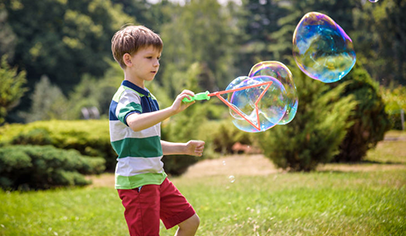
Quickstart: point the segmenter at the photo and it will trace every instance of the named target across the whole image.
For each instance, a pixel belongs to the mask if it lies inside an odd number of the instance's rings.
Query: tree
[[[357,56],[362,62],[372,77],[381,84],[387,86],[392,83],[396,83],[406,85],[406,15],[403,13],[406,12],[406,2],[402,0],[389,0],[385,1],[380,1],[374,4],[367,2],[354,9],[354,26],[355,30],[353,39],[354,39]]]
[[[378,83],[372,80],[367,71],[362,67],[360,63],[357,63],[349,74],[346,75],[342,80],[346,85],[341,95],[342,97],[346,97],[350,95],[353,95],[358,104],[354,112],[346,121],[353,124],[347,129],[347,134],[340,146],[340,151],[338,155],[334,157],[334,161],[341,162],[353,162],[360,161],[365,157],[368,150],[376,146],[379,141],[383,140],[385,132],[389,130],[391,126],[388,115],[385,111],[385,104],[379,89]],[[332,88],[336,86],[336,84],[332,84]]]
[[[174,96],[179,91],[177,87],[179,77],[177,73],[186,72],[190,65],[198,61],[202,67],[202,71],[198,83],[202,89],[212,91],[225,86],[233,79],[233,54],[236,47],[233,36],[236,29],[228,12],[223,10],[220,4],[215,0],[198,0],[188,2],[182,7],[173,7],[173,11],[171,21],[163,26],[161,30],[161,35],[165,45],[162,57],[162,73],[159,79],[166,88],[171,88],[170,92],[170,96]]]
[[[24,94],[28,89],[22,86],[26,83],[25,75],[26,76],[25,70],[18,72],[17,68],[12,68],[7,64],[6,60],[6,56],[1,57],[0,78],[0,126],[4,122],[7,115],[8,111],[14,107],[18,104],[20,99]]]
[[[40,81],[36,85],[34,91],[31,95],[32,105],[29,112],[20,112],[20,115],[25,118],[25,122],[31,122],[40,120],[61,119],[67,119],[66,115],[69,108],[65,97],[59,87],[50,83],[48,76],[42,76]]]
[[[275,44],[278,42],[278,38],[273,37],[273,33],[279,30],[278,20],[289,13],[288,9],[281,5],[281,0],[268,0],[264,1],[258,0],[248,0],[243,4],[242,9],[245,9],[244,14],[238,18],[245,30],[243,37],[239,37],[239,42],[241,46],[238,57],[239,68],[245,68],[245,71],[240,71],[240,75],[245,75],[249,72],[250,67],[260,61],[271,60],[279,60],[280,56],[275,48]]]
[[[279,18],[278,19],[278,30],[270,34],[270,38],[275,38],[276,42],[272,42],[269,46],[273,52],[277,60],[281,60],[283,62],[288,63],[289,59],[292,54],[292,36],[297,25],[305,14],[309,12],[319,12],[328,15],[348,33],[348,32],[352,31],[352,10],[354,7],[354,1],[348,0],[310,0],[306,1],[294,0],[288,4],[284,1],[279,2],[286,8],[287,13]]]
[[[114,5],[109,1],[92,0],[78,1],[43,0],[39,1],[21,0],[3,0],[1,5],[6,10],[8,15],[7,22],[16,36],[14,57],[10,64],[26,71],[27,75],[28,87],[32,89],[42,76],[46,74],[52,83],[62,89],[65,95],[79,82],[83,74],[90,74],[96,77],[101,77],[109,66],[107,61],[112,60],[110,45],[112,35],[124,24],[134,20],[122,12],[121,5]],[[29,92],[23,98],[18,110],[29,110],[30,103]]]
[[[392,128],[395,129],[400,130],[404,129],[404,124],[402,124],[402,109],[403,111],[403,117],[404,117],[404,113],[406,112],[406,87],[402,86],[398,86],[390,88],[386,88],[382,86],[381,85],[380,90],[382,94],[382,100],[383,98],[385,105],[386,103],[385,110],[387,114],[388,114],[391,125]],[[404,122],[404,118],[403,119],[403,123]]]
[[[356,103],[353,96],[339,97],[347,84],[342,83],[333,89],[329,89],[328,85],[305,76],[297,67],[289,67],[293,74],[294,81],[298,90],[299,104],[295,118],[288,125],[278,125],[267,131],[260,134],[259,142],[266,156],[272,160],[278,167],[292,171],[314,171],[319,163],[327,163],[332,160],[335,154],[338,153],[339,147],[347,132],[346,129],[352,124],[346,121],[355,107]]]
[[[16,36],[7,21],[7,13],[4,8],[4,7],[1,3],[0,6],[0,55],[7,55],[8,60],[12,59],[14,55],[14,51],[16,42]]]
[[[159,33],[162,25],[170,20],[170,16],[171,8],[174,7],[174,3],[172,3],[167,0],[163,0],[155,4],[150,3],[150,1],[146,0],[110,0],[115,4],[122,4],[122,10],[129,16],[133,17],[134,21],[151,29],[154,31]]]

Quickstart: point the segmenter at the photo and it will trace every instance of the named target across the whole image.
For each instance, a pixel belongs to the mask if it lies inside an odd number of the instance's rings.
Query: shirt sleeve
[[[127,90],[125,91],[124,91],[118,102],[116,113],[117,118],[123,123],[128,126],[126,119],[129,115],[135,112],[141,114],[142,112],[141,101],[140,96],[136,93]]]

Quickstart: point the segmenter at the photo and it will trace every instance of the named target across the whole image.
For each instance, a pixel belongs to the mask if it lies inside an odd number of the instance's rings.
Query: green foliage
[[[309,0],[305,1],[295,0],[289,2],[291,3],[287,5],[285,1],[275,1],[270,1],[284,13],[274,20],[275,28],[267,35],[270,40],[267,46],[267,50],[273,54],[275,59],[288,63],[292,52],[292,39],[295,28],[304,15],[309,12],[319,12],[328,15],[348,33],[353,29],[352,24],[352,10],[354,9],[355,5],[354,1],[350,0]],[[263,58],[262,56],[261,60],[270,60],[267,58]]]
[[[61,119],[65,119],[69,118],[67,114],[69,110],[68,102],[59,87],[50,83],[48,76],[42,76],[40,82],[36,83],[34,91],[31,95],[32,104],[29,112],[20,112],[20,116],[24,118],[26,122],[31,122],[40,120]]]
[[[294,81],[298,90],[299,104],[295,118],[289,123],[285,125],[278,125],[267,131],[260,134],[260,144],[264,151],[265,155],[273,161],[276,166],[291,171],[310,171],[315,170],[318,164],[330,162],[338,151],[339,146],[347,133],[346,129],[352,124],[346,120],[351,114],[356,104],[352,96],[339,98],[347,83],[342,83],[334,89],[329,89],[328,85],[312,79],[306,76],[297,68],[290,68],[293,74]]]
[[[160,29],[160,26],[170,21],[170,15],[172,11],[175,6],[167,0],[153,1],[158,3],[152,3],[148,0],[110,0],[114,4],[121,4],[123,12],[132,17],[140,24],[145,26],[151,29],[158,30]]]
[[[244,26],[244,37],[239,39],[242,48],[239,52],[238,63],[240,68],[244,68],[244,70],[240,70],[241,75],[248,74],[249,68],[257,62],[274,58],[279,60],[281,57],[278,47],[284,42],[286,44],[291,44],[291,39],[288,41],[284,40],[287,38],[282,39],[278,36],[273,36],[273,33],[279,30],[281,25],[278,23],[281,18],[283,18],[291,12],[277,0],[262,1],[254,0],[249,0],[244,2],[242,9],[244,10],[244,15],[238,18],[240,24]]]
[[[123,13],[121,5],[114,5],[109,1],[90,0],[86,1],[46,0],[41,1],[19,0],[4,0],[1,5],[8,13],[8,23],[17,37],[13,64],[27,69],[27,78],[32,85],[44,74],[49,75],[50,80],[67,92],[77,83],[83,74],[89,73],[95,76],[102,76],[108,67],[106,58],[111,58],[110,41],[113,33],[126,23],[135,21]]]
[[[207,103],[197,102],[182,112],[173,117],[170,118],[168,122],[163,121],[162,134],[162,140],[174,142],[186,142],[194,139],[198,139],[198,131],[197,127],[206,121],[206,114],[205,114]],[[195,164],[199,159],[199,157],[192,156],[172,155],[170,156],[164,156],[163,161],[165,164],[164,168],[167,173],[173,175],[180,175],[184,173],[190,165]],[[196,79],[202,70],[196,62],[195,64],[191,65],[188,71],[182,76],[185,80],[177,82],[178,89],[182,89],[184,87],[192,89],[190,90],[198,91],[199,87],[197,86]]]
[[[405,49],[406,35],[404,15],[406,4],[403,0],[386,0],[372,4],[364,0],[322,0],[294,1],[272,0],[265,1],[245,0],[238,4],[235,0],[222,5],[215,0],[204,0],[186,1],[184,5],[166,0],[154,4],[147,0],[97,0],[77,1],[55,0],[32,1],[28,0],[5,0],[0,3],[0,55],[7,54],[11,65],[27,71],[28,86],[34,91],[34,86],[43,75],[47,75],[52,84],[57,86],[63,91],[66,98],[73,101],[68,104],[58,101],[50,117],[76,120],[80,115],[81,106],[95,106],[106,116],[108,97],[113,89],[106,84],[100,87],[90,87],[86,88],[86,84],[93,85],[105,79],[112,70],[110,44],[113,33],[126,23],[144,24],[162,35],[165,44],[160,72],[156,78],[158,89],[165,90],[163,97],[172,98],[160,101],[164,103],[174,98],[179,92],[178,83],[191,64],[198,63],[202,70],[197,82],[202,89],[211,91],[224,89],[235,77],[245,75],[253,64],[259,61],[272,60],[287,62],[291,54],[292,34],[301,17],[307,12],[316,11],[327,14],[339,24],[353,40],[358,61],[362,62],[373,78],[385,86],[395,81],[399,84],[405,84]],[[17,107],[18,111],[30,111],[29,93]],[[14,115],[10,114],[7,120],[23,122]]]
[[[71,121],[52,120],[48,121],[39,121],[26,124],[8,124],[0,128],[0,146],[15,145],[51,145],[58,148],[65,149],[74,149],[78,151],[83,155],[94,157],[103,157],[105,160],[106,171],[114,171],[116,164],[116,159],[117,155],[111,147],[108,124],[108,120],[79,120]],[[167,141],[180,142],[186,142],[192,139],[203,139],[198,135],[202,133],[198,128],[204,121],[205,117],[199,115],[202,107],[196,104],[187,109],[188,113],[185,110],[185,115],[179,114],[168,122],[164,120],[162,131],[162,139]],[[202,158],[199,157],[172,155],[163,157],[167,173],[173,175],[180,175],[184,173],[188,167]],[[211,157],[215,154],[209,151],[206,155]]]
[[[213,91],[220,87],[226,87],[229,82],[234,79],[233,72],[233,57],[236,47],[234,36],[238,30],[234,24],[228,11],[225,11],[216,0],[199,0],[187,2],[182,8],[176,7],[172,7],[171,21],[164,24],[160,30],[165,46],[162,58],[162,70],[161,74],[162,78],[157,78],[168,90],[170,98],[177,96],[178,80],[182,78],[179,73],[185,73],[192,63],[199,63],[202,70],[199,76],[198,83],[201,89],[206,90]]]
[[[385,111],[385,105],[377,83],[373,81],[366,70],[358,63],[354,67],[351,72],[341,80],[347,84],[342,94],[343,98],[349,95],[353,95],[358,104],[353,114],[348,118],[348,122],[352,123],[352,126],[348,128],[348,132],[340,147],[340,152],[334,159],[335,161],[346,162],[353,162],[362,160],[365,156],[367,151],[368,150],[376,146],[379,141],[383,140],[385,132],[391,128],[387,113]]]
[[[232,146],[238,142],[245,145],[257,146],[256,134],[241,131],[233,124],[231,119],[225,119],[221,121],[209,121],[203,124],[199,128],[199,137],[206,141],[207,149],[216,153],[220,153],[222,155],[233,154]],[[214,154],[206,153],[206,149],[205,154],[206,158],[212,158],[217,156]],[[209,156],[213,154],[213,157]]]
[[[383,85],[388,86],[392,83],[396,83],[406,85],[406,15],[403,13],[406,12],[406,2],[402,0],[387,0],[378,2],[378,4],[363,4],[359,7],[354,9],[354,28],[356,29],[353,33],[354,46],[357,53],[357,59],[362,62],[364,66],[375,80],[379,81]]]
[[[84,118],[82,116],[81,109],[85,107],[86,108],[95,107],[99,112],[102,118],[108,118],[109,107],[112,98],[117,89],[120,85],[124,78],[123,76],[123,72],[118,63],[113,62],[109,62],[110,67],[102,78],[97,79],[88,74],[84,75],[79,83],[69,95],[69,118],[76,119]]]
[[[14,49],[16,42],[16,36],[13,31],[13,30],[10,26],[7,21],[7,10],[6,12],[4,8],[5,7],[0,4],[0,30],[1,28],[0,35],[0,55],[7,55],[10,61],[13,58],[14,54]]]
[[[108,124],[108,120],[66,121],[50,120],[52,121],[39,121],[27,124],[26,125],[20,124],[5,125],[0,130],[0,144],[7,145],[12,144],[16,145],[19,144],[24,145],[28,144],[43,145],[52,145],[58,148],[65,149],[74,149],[78,151],[83,155],[95,157],[103,157],[105,160],[106,170],[113,171],[116,163],[116,154],[112,148],[110,142]]]
[[[385,110],[389,117],[389,119],[393,129],[401,130],[402,129],[404,125],[402,126],[401,114],[402,110],[406,113],[406,87],[402,86],[397,86],[397,87],[390,89],[391,88],[380,87],[380,90],[382,94],[382,100],[383,98],[385,105],[386,103]]]
[[[26,83],[25,75],[26,77],[25,71],[18,72],[16,68],[12,68],[8,65],[6,60],[6,56],[1,57],[0,76],[0,126],[4,121],[8,111],[18,104],[20,99],[24,94],[28,90],[22,86]]]
[[[123,80],[123,72],[117,63],[109,61],[109,65],[111,66],[103,77],[98,79],[88,74],[83,75],[81,80],[67,96],[65,96],[57,85],[50,83],[48,76],[42,76],[40,81],[36,83],[34,91],[31,95],[32,106],[28,112],[19,112],[20,117],[24,118],[25,122],[31,122],[39,120],[50,120],[54,119],[67,120],[83,119],[82,108],[97,108],[101,118],[108,118],[108,111],[111,99]]]
[[[83,174],[101,174],[104,170],[104,160],[100,158],[82,156],[75,150],[66,150],[58,149],[52,146],[34,146],[28,145],[22,146],[18,145],[0,148],[0,187],[7,189],[44,189],[59,186],[86,185],[91,182],[84,178]]]

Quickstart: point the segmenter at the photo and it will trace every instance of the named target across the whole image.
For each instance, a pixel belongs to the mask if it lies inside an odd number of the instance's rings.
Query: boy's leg
[[[186,199],[172,183],[166,178],[161,185],[161,219],[167,229],[171,228],[177,225],[179,226],[179,228],[176,235],[195,235],[200,222],[199,218],[191,205],[187,201]]]
[[[160,221],[160,216],[159,185],[146,185],[141,188],[131,189],[127,190],[119,189],[118,192],[125,210],[124,214],[129,230],[131,236],[159,236]]]
[[[198,228],[200,221],[199,216],[198,218],[197,214],[194,214],[193,216],[188,219],[184,221],[178,225],[179,227],[175,235],[176,236],[194,236]]]

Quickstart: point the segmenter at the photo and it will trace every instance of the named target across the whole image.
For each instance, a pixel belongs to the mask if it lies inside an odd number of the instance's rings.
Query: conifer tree
[[[347,84],[342,83],[332,90],[328,85],[305,76],[296,66],[289,68],[292,72],[294,81],[296,85],[299,98],[299,104],[295,118],[289,123],[285,125],[278,125],[267,131],[261,133],[259,142],[266,156],[271,159],[276,166],[291,171],[310,171],[315,170],[319,163],[326,163],[332,160],[347,132],[346,130],[351,124],[346,121],[351,114],[356,104],[352,95],[340,98],[340,95]]]
[[[368,150],[376,146],[379,141],[383,140],[385,132],[389,130],[391,127],[388,115],[385,111],[385,104],[379,89],[378,83],[372,80],[367,71],[358,63],[357,63],[350,73],[345,76],[342,81],[347,84],[342,93],[341,96],[345,97],[349,95],[353,95],[358,104],[353,114],[348,118],[348,122],[354,124],[348,128],[348,132],[340,147],[340,152],[334,159],[335,161],[342,162],[354,162],[362,160]],[[330,85],[334,88],[337,83]]]

